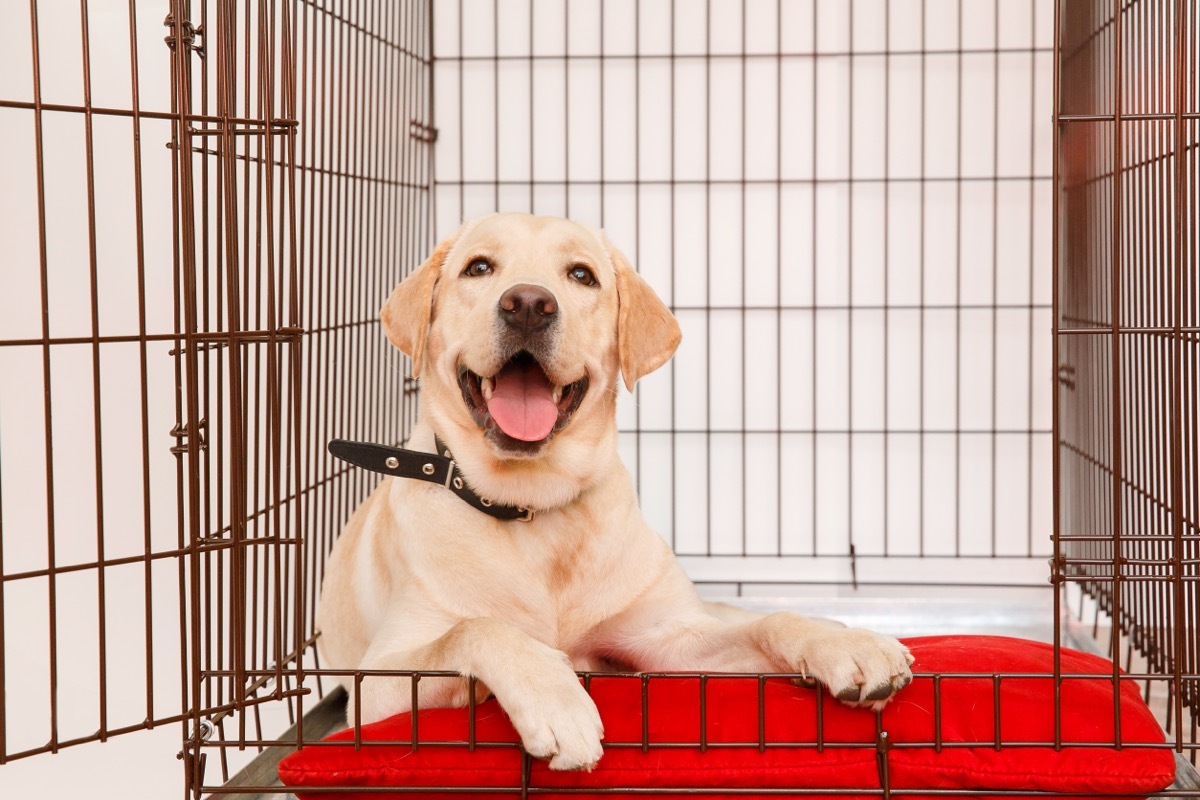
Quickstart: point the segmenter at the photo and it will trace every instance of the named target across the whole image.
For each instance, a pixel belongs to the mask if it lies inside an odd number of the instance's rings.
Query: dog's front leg
[[[492,691],[509,716],[527,752],[536,757],[549,759],[552,770],[589,769],[601,758],[602,723],[594,703],[583,688],[566,655],[538,641],[511,624],[495,618],[461,619],[433,641],[398,652],[384,637],[378,638],[365,658],[361,668],[427,671],[453,671],[465,677],[474,677]],[[412,709],[412,680],[405,676],[369,676],[361,681],[361,721],[369,722]],[[468,700],[465,680],[431,677],[418,681],[418,706],[423,707],[463,706]]]
[[[844,703],[880,708],[911,680],[911,657],[906,648],[892,637],[783,611],[756,618],[753,614],[723,614],[721,619],[706,611],[698,602],[675,605],[640,604],[623,615],[606,632],[608,650],[637,669],[649,671],[795,672],[817,679]]]

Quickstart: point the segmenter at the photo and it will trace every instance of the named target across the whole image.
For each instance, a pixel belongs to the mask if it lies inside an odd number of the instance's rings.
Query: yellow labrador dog
[[[476,677],[479,696],[493,694],[507,711],[528,752],[557,769],[591,768],[601,757],[602,724],[575,671],[612,665],[639,671],[797,672],[816,678],[846,703],[878,707],[910,681],[911,656],[898,641],[882,635],[783,612],[763,616],[702,601],[667,545],[642,519],[630,476],[618,457],[615,413],[620,378],[629,387],[672,357],[681,333],[670,311],[604,236],[566,219],[498,214],[466,223],[395,289],[380,313],[387,336],[411,361],[421,380],[421,409],[408,448],[435,454],[435,434],[452,454],[465,481],[486,502],[532,510],[528,521],[494,519],[438,484],[386,477],[347,523],[327,563],[318,618],[323,665],[339,669],[445,670]],[[361,719],[365,723],[411,709],[411,683],[404,677],[367,677],[361,685]],[[467,680],[429,679],[417,683],[421,708],[467,705]]]

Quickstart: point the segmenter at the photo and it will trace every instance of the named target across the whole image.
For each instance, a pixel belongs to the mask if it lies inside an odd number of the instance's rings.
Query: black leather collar
[[[329,452],[336,457],[356,466],[390,476],[407,478],[440,484],[477,510],[498,519],[529,521],[535,516],[532,509],[497,504],[475,493],[467,484],[449,450],[439,438],[435,436],[435,444],[440,455],[370,443],[333,439],[328,446]]]

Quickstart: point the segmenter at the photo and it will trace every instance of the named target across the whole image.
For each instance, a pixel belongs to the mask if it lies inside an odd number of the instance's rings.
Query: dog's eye
[[[585,266],[581,265],[573,265],[568,272],[568,276],[573,280],[586,286],[593,286],[597,285],[597,280],[592,270]]]
[[[491,274],[494,270],[492,263],[485,258],[478,258],[471,261],[464,270],[463,275],[469,277],[479,277]]]

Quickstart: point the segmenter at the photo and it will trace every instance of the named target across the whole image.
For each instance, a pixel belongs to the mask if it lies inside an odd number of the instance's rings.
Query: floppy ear
[[[431,321],[434,290],[444,262],[456,239],[455,234],[440,243],[424,264],[397,285],[381,309],[380,314],[384,330],[390,342],[412,358],[412,377],[418,377],[422,366],[426,335]]]
[[[619,306],[618,321],[618,347],[621,369],[626,386],[631,392],[638,379],[662,366],[673,355],[681,340],[681,332],[677,321],[668,308],[615,247],[608,243],[608,251],[615,267]]]

